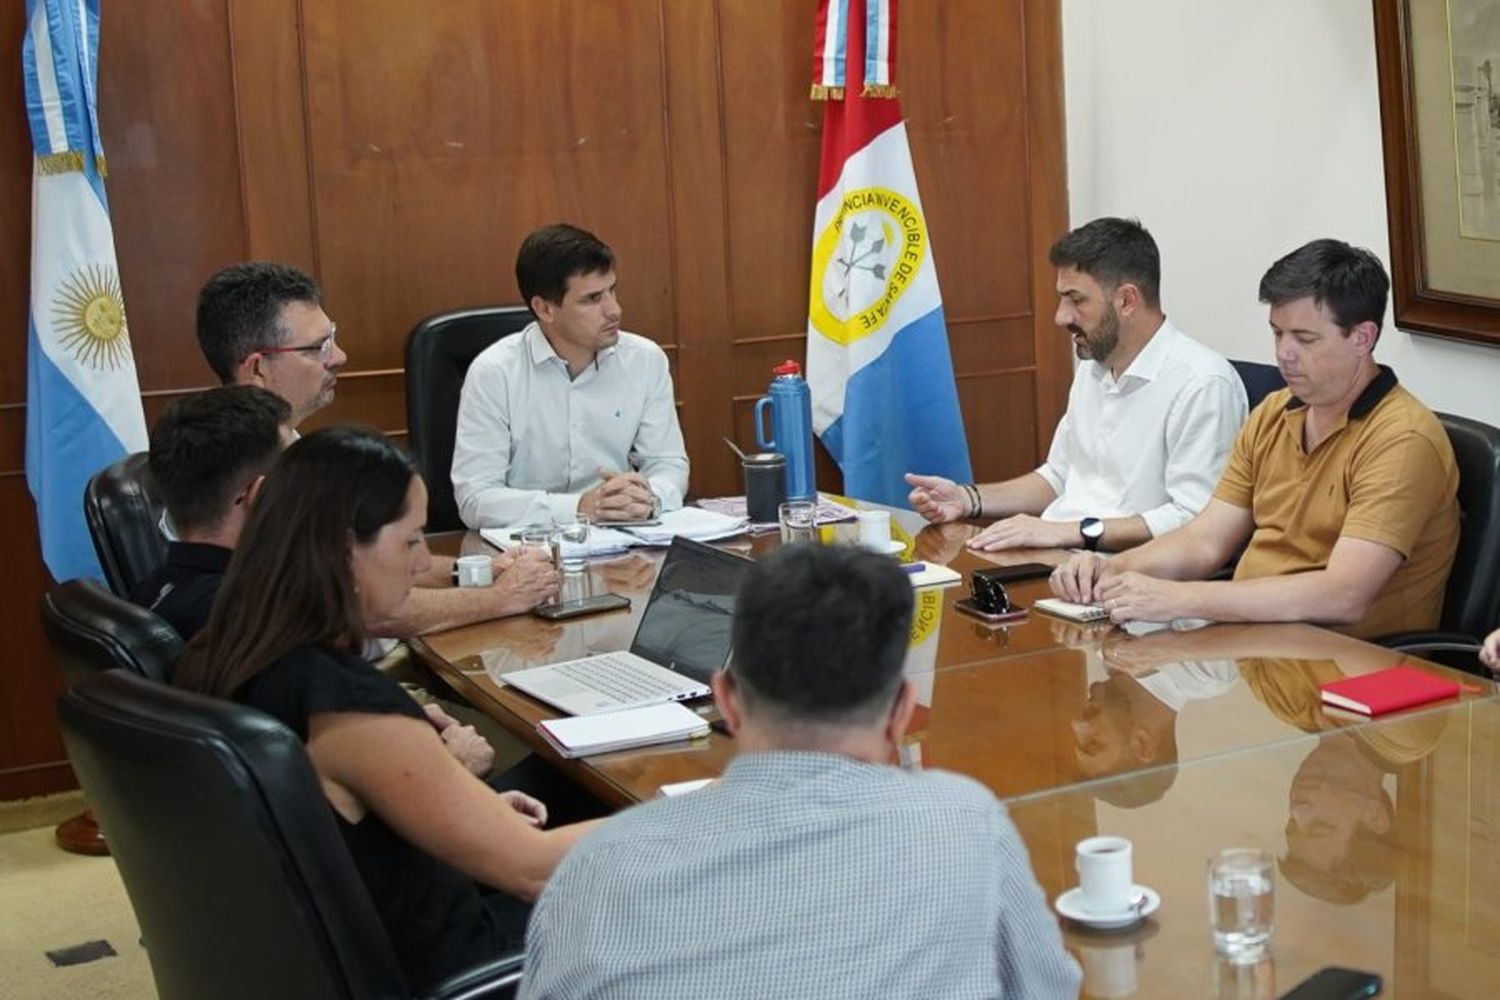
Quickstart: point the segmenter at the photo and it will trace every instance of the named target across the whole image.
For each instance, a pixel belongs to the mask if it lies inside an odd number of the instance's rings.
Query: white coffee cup
[[[487,587],[493,583],[493,566],[491,558],[485,555],[468,555],[457,558],[456,562],[457,584],[461,587]]]
[[[1133,886],[1132,865],[1132,846],[1130,840],[1117,836],[1096,836],[1079,842],[1076,849],[1075,865],[1080,881],[1080,907],[1087,912],[1101,915],[1122,913],[1130,907]]]
[[[860,546],[884,554],[890,546],[891,537],[890,528],[890,512],[882,510],[861,510],[856,513],[858,528],[858,542]]]

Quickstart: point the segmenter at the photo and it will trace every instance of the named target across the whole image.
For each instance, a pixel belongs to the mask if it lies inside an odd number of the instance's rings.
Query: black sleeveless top
[[[481,896],[481,889],[467,876],[409,843],[372,811],[352,825],[335,811],[339,828],[387,932],[409,987],[419,991],[446,977],[500,954],[508,943]],[[361,658],[309,646],[296,649],[242,685],[233,698],[277,718],[306,742],[310,716],[327,712],[398,714],[425,721],[424,712],[399,685]]]

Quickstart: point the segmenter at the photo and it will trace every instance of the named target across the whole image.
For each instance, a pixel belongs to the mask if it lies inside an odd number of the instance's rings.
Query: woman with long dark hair
[[[522,942],[528,910],[563,854],[591,823],[544,830],[545,807],[519,792],[497,793],[464,769],[448,752],[417,703],[360,656],[367,621],[379,618],[401,603],[430,560],[423,532],[427,499],[425,487],[407,455],[378,432],[353,426],[315,431],[289,447],[269,474],[234,553],[207,625],[184,654],[173,679],[182,687],[239,701],[278,718],[300,735],[412,988],[418,989]]]

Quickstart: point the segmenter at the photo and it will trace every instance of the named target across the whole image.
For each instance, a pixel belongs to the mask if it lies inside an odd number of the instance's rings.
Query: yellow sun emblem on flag
[[[54,326],[59,335],[61,344],[79,363],[95,369],[117,368],[130,357],[128,326],[117,272],[112,268],[91,264],[69,276],[56,293],[53,309]]]

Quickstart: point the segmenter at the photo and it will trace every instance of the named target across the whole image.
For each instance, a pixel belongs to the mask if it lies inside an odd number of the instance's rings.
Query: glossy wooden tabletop
[[[970,774],[1006,800],[1049,900],[1076,883],[1072,857],[1077,841],[1097,833],[1121,834],[1134,841],[1137,879],[1162,893],[1161,911],[1130,932],[1099,934],[1064,922],[1067,943],[1085,969],[1085,997],[1275,997],[1326,964],[1379,971],[1389,996],[1500,997],[1500,706],[1493,683],[1424,663],[1464,684],[1460,698],[1380,722],[1323,712],[1318,684],[1404,662],[1402,655],[1325,630],[1303,625],[1220,625],[1134,637],[1110,625],[1076,625],[1035,612],[1005,629],[985,626],[954,611],[971,571],[986,565],[1060,561],[1067,553],[1049,551],[978,555],[962,547],[976,529],[964,524],[924,528],[911,513],[895,516],[896,534],[909,542],[903,559],[948,563],[965,574],[963,586],[920,591],[906,667],[921,703],[899,762]],[[638,550],[568,579],[568,596],[612,591],[632,597],[632,609],[557,625],[526,616],[455,630],[414,643],[419,654],[465,695],[543,753],[534,723],[557,713],[497,680],[507,670],[629,646],[662,553]],[[1266,847],[1279,858],[1273,959],[1244,968],[1216,961],[1209,936],[1205,860],[1221,848],[1242,845]],[[733,741],[715,731],[706,739],[567,762],[580,781],[618,804],[650,798],[662,784],[720,774],[734,752]],[[1025,606],[1047,593],[1045,579],[1014,584],[1011,597]],[[723,544],[753,557],[777,544],[773,538],[737,538]],[[446,551],[483,551],[484,543],[471,534],[439,542]],[[844,540],[851,529],[839,527],[828,541]]]
[[[906,558],[948,563],[965,573],[965,585],[919,590],[906,669],[919,692],[919,708],[903,754],[905,763],[969,773],[1006,799],[1121,774],[1161,771],[1171,765],[1295,740],[1330,725],[1318,708],[1318,683],[1401,663],[1401,655],[1329,631],[1301,625],[1216,626],[1134,637],[1110,625],[1078,625],[1035,612],[1008,628],[992,628],[958,613],[952,604],[968,592],[967,573],[982,566],[1027,561],[1055,562],[1067,554],[1054,551],[978,555],[962,547],[975,528],[958,524],[923,530],[915,515],[899,511],[895,522],[909,544]],[[498,680],[501,674],[524,667],[628,647],[655,577],[662,550],[635,550],[567,578],[565,596],[611,591],[631,597],[631,609],[557,624],[526,615],[455,630],[414,642],[418,654],[464,695],[539,750],[535,722],[558,713]],[[732,741],[716,732],[703,741],[597,756],[569,765],[595,791],[619,803],[650,798],[663,783],[718,775],[732,754]],[[723,544],[753,556],[777,544],[773,538],[743,536]],[[1012,598],[1024,605],[1047,593],[1045,579],[1013,584]],[[1466,678],[1465,699],[1493,696],[1490,683]],[[479,551],[485,544],[473,535],[461,539],[464,551]]]
[[[1181,765],[1166,788],[1139,774],[1009,802],[1009,813],[1029,847],[1032,865],[1050,900],[1077,883],[1073,862],[1076,842],[1099,832],[1132,840],[1135,880],[1160,892],[1162,907],[1135,930],[1115,934],[1089,931],[1064,921],[1065,939],[1085,970],[1084,996],[1187,997],[1277,997],[1323,966],[1335,965],[1376,972],[1385,980],[1384,997],[1488,998],[1500,995],[1500,703],[1488,698],[1447,705],[1382,722],[1322,732]],[[1270,958],[1253,966],[1234,966],[1216,959],[1211,940],[1206,884],[1206,861],[1219,850],[1237,846],[1261,847],[1276,857],[1275,919]]]

